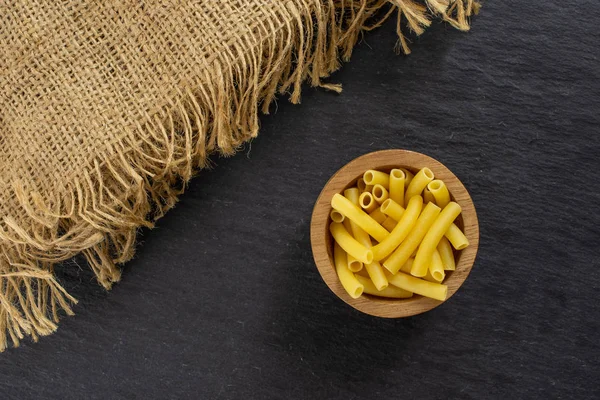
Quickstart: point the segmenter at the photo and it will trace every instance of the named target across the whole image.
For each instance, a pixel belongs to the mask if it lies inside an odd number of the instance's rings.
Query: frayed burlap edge
[[[400,28],[405,23],[417,35],[423,33],[436,15],[462,31],[469,30],[468,18],[479,10],[479,4],[472,0],[426,0],[425,5],[408,0],[305,0],[302,9],[290,4],[281,20],[291,21],[283,25],[277,35],[267,37],[250,50],[237,48],[228,64],[215,62],[200,86],[182,88],[176,99],[141,123],[130,133],[115,140],[104,154],[98,154],[92,168],[82,168],[81,176],[67,183],[50,206],[37,193],[27,193],[19,182],[13,185],[14,193],[31,222],[26,229],[7,216],[0,231],[0,350],[5,350],[10,340],[16,347],[27,334],[34,340],[56,331],[60,313],[73,314],[71,305],[78,302],[56,281],[52,265],[83,253],[100,283],[107,289],[121,278],[118,266],[133,257],[137,228],[149,227],[173,205],[195,171],[206,166],[211,152],[230,156],[244,142],[257,136],[259,125],[259,110],[266,114],[277,93],[289,93],[291,103],[299,103],[302,82],[340,92],[342,87],[320,81],[340,66],[339,59],[348,60],[361,32],[378,27],[395,12],[398,17],[399,50],[409,53],[408,43]]]

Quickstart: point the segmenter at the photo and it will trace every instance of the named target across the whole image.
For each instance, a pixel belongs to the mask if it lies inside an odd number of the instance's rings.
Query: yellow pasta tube
[[[427,184],[427,188],[431,193],[435,199],[436,204],[442,208],[444,208],[450,201],[450,195],[446,185],[442,180],[436,179]]]
[[[414,261],[414,258],[410,258],[402,267],[399,272],[404,272],[402,273],[410,274],[411,268],[412,270],[412,265]],[[426,275],[426,276],[422,278],[424,279],[431,282],[437,282],[431,275],[429,271],[429,269]]]
[[[347,265],[346,254],[338,243],[334,243],[334,261],[337,274],[341,284],[350,296],[355,299],[362,295],[364,287],[358,280],[353,273],[348,270]]]
[[[373,187],[373,185],[368,185],[365,183],[363,178],[362,177],[357,180],[357,188],[358,188],[360,193],[367,192],[371,192]]]
[[[414,261],[414,258],[409,258],[403,266],[401,267],[400,272],[403,272],[409,274],[412,268],[412,265]]]
[[[372,263],[364,265],[368,275],[371,279],[377,290],[382,290],[388,287],[388,282],[384,272],[383,268],[378,261],[373,261]],[[362,245],[367,248],[371,248],[372,244],[371,239],[367,233],[355,224],[351,222],[352,233],[358,242]]]
[[[398,169],[393,169],[390,171],[389,182],[389,198],[396,202],[399,206],[404,206],[404,201],[405,179],[406,175],[402,170]]]
[[[436,203],[435,199],[433,195],[427,187],[424,188],[423,193],[424,202],[427,203]]]
[[[360,271],[363,267],[363,263],[355,258],[352,254],[347,254],[347,263],[348,269],[352,272],[356,272]],[[347,232],[350,233],[352,232],[351,227],[351,223],[349,219],[344,219],[343,224]]]
[[[343,196],[339,194],[335,194],[332,198],[331,202],[331,206],[360,227],[362,229],[376,240],[380,242],[384,240],[390,233],[366,213]]]
[[[383,263],[384,267],[393,274],[397,273],[405,264],[417,248],[432,225],[440,213],[441,209],[431,202],[425,206],[414,227],[405,239],[400,245]]]
[[[441,257],[444,270],[448,270],[452,271],[456,269],[454,256],[452,248],[450,243],[446,237],[442,237],[437,247],[437,249]]]
[[[469,246],[469,241],[461,230],[455,224],[451,224],[445,234],[446,237],[450,242],[454,248],[458,250],[462,250]]]
[[[406,210],[397,203],[391,199],[387,199],[389,200],[384,201],[380,208],[383,213],[397,221],[400,221],[405,211]]]
[[[424,189],[434,178],[433,172],[428,168],[424,167],[415,175],[410,184],[406,190],[405,197],[405,201],[409,201],[411,197],[421,194]]]
[[[381,224],[382,223],[388,218],[385,214],[382,213],[380,207],[378,207],[372,212],[368,214],[376,221]]]
[[[421,211],[422,207],[423,201],[421,196],[415,196],[410,199],[406,209],[401,218],[396,226],[388,236],[373,248],[374,260],[381,260],[391,254],[406,237],[413,228]]]
[[[330,214],[330,217],[333,222],[341,223],[343,222],[345,217],[340,213],[336,210],[332,210]]]
[[[397,225],[397,221],[390,217],[388,217],[382,222],[382,226],[387,230],[391,232],[395,227]]]
[[[364,289],[364,293],[371,295],[376,296],[391,298],[409,298],[413,296],[413,293],[393,286],[389,286],[382,290],[378,290],[370,279],[366,278],[362,276],[356,276],[359,283],[363,285]]]
[[[383,172],[375,170],[367,170],[363,175],[364,182],[368,185],[373,185],[379,184],[386,188],[386,190],[389,189],[389,175]]]
[[[350,271],[355,273],[358,272],[363,269],[363,263],[358,260],[349,254],[348,253],[347,260],[347,266]]]
[[[436,179],[428,184],[427,188],[431,193],[435,199],[436,204],[443,209],[451,200],[450,195],[446,185],[442,180]],[[467,247],[469,243],[461,230],[454,224],[452,224],[446,233],[446,237],[452,238],[452,244],[457,250],[461,250]]]
[[[402,289],[427,297],[442,301],[446,300],[448,287],[446,285],[423,280],[401,272],[389,277],[389,282],[393,285]]]
[[[405,174],[405,190],[407,189],[410,184],[413,178],[414,178],[414,174],[412,172],[405,168],[400,168]],[[405,203],[406,201],[406,196],[405,198]]]
[[[348,254],[347,259],[348,269],[352,272],[357,272],[363,269],[363,263],[358,260],[350,254]],[[350,188],[344,191],[344,196],[355,204],[356,204],[358,200],[359,192],[357,188]],[[347,231],[347,232],[352,233],[351,222],[349,219],[344,219],[343,224]]]
[[[382,290],[388,287],[389,285],[388,281],[383,268],[378,261],[373,261],[372,263],[364,265],[366,270],[373,283],[378,290]]]
[[[379,184],[375,184],[373,188],[372,193],[373,197],[378,204],[380,204],[384,202],[389,196],[389,192],[381,185]]]
[[[361,177],[362,178],[358,178],[356,183],[357,189],[358,189],[360,193],[364,192],[366,187],[366,183],[365,183],[363,178]]]
[[[441,257],[439,253],[436,248],[436,250],[434,250],[428,272],[430,273],[434,280],[438,282],[442,282],[445,277],[445,274]]]
[[[342,224],[332,222],[330,225],[330,231],[335,241],[348,253],[364,264],[370,264],[373,260],[373,251],[360,244],[345,228]]]
[[[383,267],[376,261],[374,261],[370,264],[366,264],[361,271],[366,271],[366,276],[370,277],[377,290],[381,290],[387,288],[389,284],[385,275]],[[350,220],[351,233],[358,242],[367,248],[371,248],[372,244],[371,239],[368,234],[355,223]],[[358,193],[349,189],[344,192],[347,199],[351,201],[352,203],[357,204],[358,200]]]
[[[360,190],[357,188],[349,188],[344,191],[344,196],[354,204],[358,206],[359,202]]]
[[[450,202],[441,212],[423,239],[417,251],[411,272],[413,276],[421,277],[425,275],[430,264],[433,253],[437,246],[441,238],[455,219],[461,213],[461,208],[456,202]]]
[[[360,195],[359,199],[359,203],[362,209],[363,209],[368,213],[372,212],[379,206],[373,197],[373,195],[369,192],[364,192]]]
[[[349,270],[350,271],[354,273],[358,272],[363,269],[363,263],[355,259],[355,258],[348,254],[347,261],[347,266]]]
[[[422,279],[423,279],[430,282],[440,283],[443,281],[438,281],[432,277],[431,272],[428,270],[426,274]]]

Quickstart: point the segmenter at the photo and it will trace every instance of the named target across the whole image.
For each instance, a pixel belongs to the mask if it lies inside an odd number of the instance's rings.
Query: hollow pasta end
[[[433,179],[434,178],[434,174],[433,173],[429,168],[425,167],[424,166],[423,171],[424,175],[429,179]]]
[[[370,250],[368,250],[366,254],[366,258],[367,264],[371,264],[373,262],[374,256],[373,252]]]
[[[367,192],[364,192],[360,197],[360,203],[363,208],[367,208],[370,207],[373,201],[373,198],[371,194]]]
[[[376,198],[384,196],[383,195],[383,187],[382,187],[379,185],[375,185],[375,186],[373,189],[373,194]]]
[[[343,222],[344,218],[344,216],[339,212],[337,210],[333,210],[330,215],[332,220],[333,221],[339,223]]]
[[[435,191],[440,189],[441,187],[441,183],[439,180],[435,180],[430,183],[429,184],[427,187],[430,191]]]
[[[391,203],[391,199],[386,199],[381,205],[381,210],[384,214],[386,210],[387,210]]]
[[[348,266],[349,270],[353,272],[357,272],[361,270],[363,265],[362,264],[360,261],[353,261],[348,264]]]
[[[404,179],[405,177],[405,172],[399,169],[392,169],[390,173],[391,176],[396,179]]]
[[[466,248],[470,244],[466,243],[460,243],[462,244],[458,245],[456,249],[458,250],[462,250]]]

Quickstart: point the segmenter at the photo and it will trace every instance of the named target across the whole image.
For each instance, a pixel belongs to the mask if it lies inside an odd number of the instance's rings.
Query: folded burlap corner
[[[423,4],[410,0],[208,0],[195,1],[159,0],[147,2],[123,1],[9,1],[0,5],[0,170],[0,351],[6,348],[10,339],[16,347],[26,334],[35,340],[56,330],[60,313],[73,314],[71,305],[76,302],[55,279],[53,265],[83,253],[100,282],[107,289],[121,277],[118,265],[133,257],[137,228],[150,226],[172,206],[195,170],[206,166],[210,153],[232,154],[240,144],[258,135],[258,111],[266,112],[277,93],[289,93],[291,102],[299,103],[301,84],[307,80],[312,84],[340,92],[341,87],[320,81],[340,66],[339,59],[347,60],[362,31],[377,27],[394,13],[398,19],[399,46],[408,53],[400,22],[419,35],[436,15],[461,30],[469,30],[468,19],[480,6],[472,0],[426,0]]]

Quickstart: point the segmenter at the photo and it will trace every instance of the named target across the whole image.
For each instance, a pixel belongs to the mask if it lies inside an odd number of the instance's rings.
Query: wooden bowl
[[[333,195],[355,185],[357,179],[361,177],[366,170],[371,169],[386,171],[396,168],[405,168],[415,173],[423,167],[428,167],[433,171],[435,178],[443,180],[448,188],[452,199],[462,207],[462,213],[454,223],[462,229],[470,244],[465,250],[455,251],[456,271],[446,271],[446,277],[443,283],[448,286],[447,300],[459,289],[469,274],[474,263],[479,243],[479,229],[477,216],[471,197],[461,182],[451,171],[438,161],[421,153],[404,150],[385,150],[367,154],[355,159],[336,172],[325,185],[314,206],[311,222],[311,243],[314,260],[321,276],[330,289],[345,302],[359,311],[375,316],[393,318],[407,317],[428,311],[440,305],[440,301],[416,295],[408,299],[387,299],[364,294],[356,300],[350,297],[342,286],[336,273],[333,258],[333,240],[329,231],[331,203]]]

